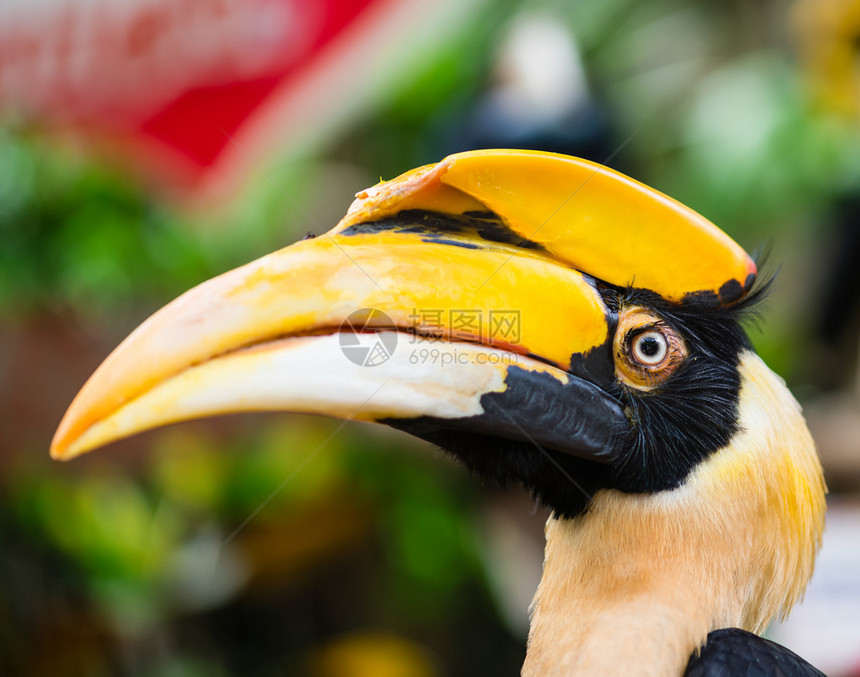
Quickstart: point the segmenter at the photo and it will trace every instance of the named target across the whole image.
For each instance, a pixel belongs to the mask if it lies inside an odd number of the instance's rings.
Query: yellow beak
[[[382,422],[430,418],[473,429],[490,428],[607,462],[624,417],[619,405],[601,393],[592,371],[575,366],[593,354],[609,360],[613,317],[600,296],[599,284],[646,288],[679,303],[689,294],[726,304],[742,296],[755,278],[755,266],[743,250],[707,220],[673,200],[602,166],[563,156],[522,151],[482,151],[455,155],[361,193],[345,218],[329,233],[291,246],[199,285],[157,312],[128,337],[99,367],[72,403],[53,438],[51,455],[63,460],[143,430],[190,418],[247,410],[287,410]],[[534,421],[538,406],[520,386],[523,377],[570,404],[577,416],[588,419],[590,438]],[[492,397],[507,393],[504,410],[489,416]]]

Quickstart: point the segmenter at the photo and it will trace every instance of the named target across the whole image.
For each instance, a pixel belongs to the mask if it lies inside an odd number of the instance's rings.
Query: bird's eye
[[[631,355],[635,361],[644,366],[652,366],[659,365],[666,357],[668,353],[668,343],[664,335],[657,331],[653,330],[649,330],[633,337],[631,341]]]
[[[642,307],[634,306],[621,308],[614,344],[616,373],[621,383],[638,390],[653,390],[663,383],[683,362],[687,355],[687,348],[681,336],[655,313]]]

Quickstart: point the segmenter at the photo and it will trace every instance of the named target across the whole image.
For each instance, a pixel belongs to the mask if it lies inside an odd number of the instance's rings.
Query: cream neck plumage
[[[734,626],[760,633],[774,617],[783,617],[800,596],[812,572],[824,525],[824,482],[816,451],[799,406],[783,383],[755,354],[747,352],[740,359],[741,388],[739,404],[740,430],[727,445],[699,465],[680,488],[649,495],[631,495],[612,490],[597,492],[587,513],[570,520],[550,518],[546,530],[547,543],[543,575],[532,606],[532,623],[523,675],[682,675],[691,653],[701,646],[710,630]]]

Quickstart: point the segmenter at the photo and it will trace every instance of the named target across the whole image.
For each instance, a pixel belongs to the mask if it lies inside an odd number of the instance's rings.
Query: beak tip
[[[69,421],[69,412],[67,412],[57,429],[50,444],[50,456],[53,460],[66,461],[78,456],[81,452],[78,448],[79,434],[75,434]]]
[[[68,456],[69,446],[63,438],[59,429],[50,443],[50,457],[54,460],[67,460]]]
[[[89,451],[89,449],[80,445],[73,441],[71,444],[67,443],[52,443],[50,449],[50,456],[52,460],[60,461],[64,462],[69,461]]]

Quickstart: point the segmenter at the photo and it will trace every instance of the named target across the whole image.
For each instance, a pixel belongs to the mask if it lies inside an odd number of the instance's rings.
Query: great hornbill
[[[811,574],[823,527],[825,488],[820,464],[799,407],[785,385],[754,352],[739,322],[758,296],[755,263],[736,243],[706,219],[672,199],[606,167],[562,155],[512,150],[459,153],[361,192],[344,219],[324,236],[307,239],[201,284],[150,317],[109,356],[73,401],[53,440],[52,455],[63,460],[145,429],[196,417],[244,410],[286,410],[381,422],[436,443],[481,477],[523,485],[554,512],[547,524],[544,573],[533,603],[525,674],[639,675],[820,674],[792,653],[755,636],[798,600]],[[379,360],[359,360],[345,349],[357,340],[356,326],[388,346]]]

